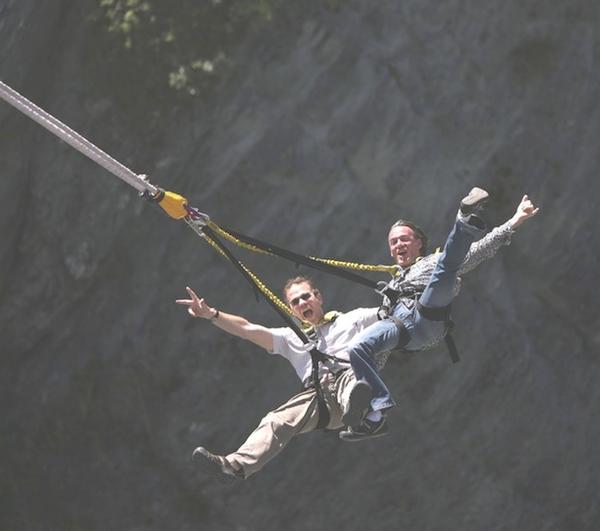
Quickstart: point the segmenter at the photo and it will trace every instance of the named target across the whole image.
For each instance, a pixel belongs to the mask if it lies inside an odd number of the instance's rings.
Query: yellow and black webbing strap
[[[231,262],[251,285],[262,294],[265,300],[277,311],[287,324],[305,344],[310,344],[311,342],[304,332],[293,319],[290,309],[270,290],[266,286],[262,281],[236,258],[227,247],[226,248],[215,232],[208,225],[204,225],[201,229],[207,240],[214,247]]]
[[[297,258],[307,258],[311,261],[317,261],[336,268],[350,269],[369,272],[385,272],[394,276],[399,268],[395,265],[386,265],[380,264],[376,265],[345,261],[334,259],[314,257],[301,255],[276,247],[272,245],[219,226],[210,220],[208,224],[213,230],[224,238],[233,243],[241,248],[255,252],[273,255],[278,255],[278,251],[285,251],[285,254],[294,255],[288,259],[297,262]]]
[[[271,290],[260,280],[260,278],[256,275],[241,262],[237,261],[247,276],[246,278],[250,278],[255,289],[259,291],[274,305],[280,310],[292,317],[293,314],[290,308]],[[211,237],[205,235],[206,241],[228,260],[231,260],[227,255]]]
[[[306,334],[296,323],[293,319],[287,306],[281,307],[284,304],[247,268],[241,263],[221,241],[213,229],[206,224],[200,229],[208,242],[231,262],[251,285],[262,293],[265,299],[280,315],[286,323],[302,341],[306,346],[312,343]],[[312,347],[309,352],[311,357],[312,365],[312,385],[314,386],[318,401],[319,415],[317,428],[322,428],[328,425],[330,417],[329,412],[322,388],[318,376],[319,363],[326,359],[325,355],[319,351],[316,347]]]
[[[358,267],[360,264],[308,257],[248,236],[243,235],[232,230],[219,227],[219,233],[234,243],[247,249],[265,253],[275,255],[293,262],[297,264],[301,264],[327,273],[339,276],[346,279],[366,286],[372,289],[379,289],[378,282],[366,278],[350,271],[345,270],[341,264],[350,264]],[[388,272],[397,270],[394,265],[391,270],[386,266]],[[215,224],[211,222],[211,229]],[[378,266],[368,266],[373,268]]]
[[[315,260],[322,262],[335,267],[370,272],[384,272],[389,274],[394,277],[399,269],[396,265],[388,265],[378,264],[376,265],[353,262],[342,261],[334,259],[329,259],[314,257],[309,257]]]
[[[186,221],[191,228],[199,235],[205,239],[215,250],[225,258],[233,263],[237,268],[242,270],[244,276],[251,284],[256,294],[259,292],[280,310],[293,317],[293,314],[290,308],[260,280],[261,279],[229,252],[220,241],[215,241],[211,236],[209,230],[204,230],[204,226],[196,224],[193,220],[187,218]],[[212,222],[206,224],[212,229]]]
[[[207,226],[217,234],[227,240],[239,247],[254,252],[266,254],[274,254],[262,246],[258,246],[248,242],[249,238],[234,233],[221,227],[212,221],[207,221]]]

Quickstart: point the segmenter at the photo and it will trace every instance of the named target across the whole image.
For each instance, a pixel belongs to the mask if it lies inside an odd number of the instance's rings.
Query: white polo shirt
[[[378,320],[377,313],[379,308],[359,308],[349,312],[341,314],[334,320],[315,327],[317,349],[324,354],[332,355],[349,362],[349,358],[346,350],[351,341],[364,329]],[[301,339],[288,327],[269,329],[273,335],[273,349],[272,354],[278,354],[284,357],[291,363],[299,378],[305,383],[310,378],[312,367],[311,356]],[[320,377],[329,369],[321,363],[320,372]]]

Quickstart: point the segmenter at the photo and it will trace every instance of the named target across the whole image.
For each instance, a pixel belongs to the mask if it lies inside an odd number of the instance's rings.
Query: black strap
[[[310,257],[299,254],[245,235],[239,233],[224,227],[221,228],[241,241],[290,261],[328,273],[339,276],[346,279],[366,286],[381,292],[381,289],[378,282],[372,280],[337,266],[325,263]]]
[[[448,331],[444,338],[448,351],[450,357],[453,363],[456,363],[460,361],[460,359],[456,345],[454,340],[450,331]]]
[[[397,302],[400,297],[400,292],[394,289],[390,286],[388,282],[383,281],[379,281],[377,284],[377,288],[375,291],[381,295],[388,298],[390,307],[394,307],[397,303]]]
[[[272,306],[275,311],[279,314],[286,323],[305,344],[311,343],[310,341],[301,329],[292,318],[278,307],[276,303],[267,297],[260,291],[252,277],[244,267],[243,265],[223,243],[212,229],[205,225],[201,229],[204,234],[210,238],[249,283],[258,294],[263,296],[264,300]]]
[[[402,348],[408,344],[410,340],[410,334],[406,328],[403,322],[398,318],[392,315],[388,317],[394,322],[400,333],[398,347]]]
[[[318,420],[316,429],[324,429],[329,424],[330,418],[330,413],[319,379],[319,364],[326,360],[325,355],[315,348],[310,351],[312,364],[311,379],[311,383],[309,387],[314,387],[317,396],[318,408]]]
[[[450,312],[451,306],[449,305],[439,308],[435,308],[424,306],[417,300],[417,309],[422,316],[426,319],[434,321],[444,321],[447,325],[447,330],[444,338],[448,351],[450,357],[453,363],[458,363],[460,359],[456,345],[451,333],[454,326],[454,324],[450,317]]]
[[[417,309],[419,312],[425,319],[433,321],[446,321],[446,322],[450,320],[450,310],[451,306],[449,305],[440,308],[428,307],[421,304],[420,301],[417,301]]]

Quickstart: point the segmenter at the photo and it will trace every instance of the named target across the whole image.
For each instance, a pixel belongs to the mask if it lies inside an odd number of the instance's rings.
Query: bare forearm
[[[250,341],[271,352],[273,348],[273,337],[271,333],[266,327],[252,323],[243,317],[218,311],[210,321],[216,326],[229,333]]]
[[[177,299],[176,303],[184,305],[188,307],[188,312],[192,317],[206,319],[226,332],[250,341],[272,352],[273,344],[273,337],[271,331],[267,328],[261,325],[255,324],[240,316],[221,312],[215,308],[209,306],[204,299],[198,297],[191,288],[186,287],[191,299]]]
[[[246,319],[242,317],[213,309],[213,314],[209,319],[211,323],[228,333],[235,335],[244,339],[249,339],[248,335],[260,327],[251,323]]]

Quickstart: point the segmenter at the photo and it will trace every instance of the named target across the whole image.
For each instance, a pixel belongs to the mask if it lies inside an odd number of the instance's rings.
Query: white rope
[[[85,138],[33,103],[0,80],[0,97],[8,103],[89,158],[94,161],[141,193],[147,191],[154,195],[158,189],[147,181],[145,176],[138,175],[100,149]]]

